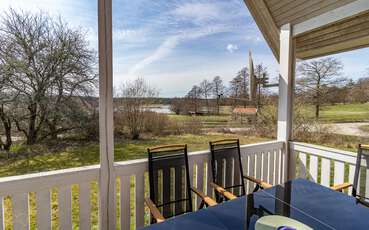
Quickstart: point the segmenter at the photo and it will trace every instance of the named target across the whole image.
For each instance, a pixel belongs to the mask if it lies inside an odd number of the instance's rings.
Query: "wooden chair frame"
[[[352,187],[352,196],[356,198],[358,202],[367,207],[369,207],[369,203],[364,200],[369,198],[363,197],[359,194],[357,194],[357,189],[359,185],[359,177],[361,165],[361,161],[363,156],[363,152],[364,150],[369,151],[369,145],[365,145],[359,144],[358,147],[357,157],[356,161],[354,177],[354,181],[353,184],[348,183],[344,183],[332,186],[331,189],[341,192],[345,189],[351,187]],[[369,168],[368,164],[366,168]]]
[[[186,184],[188,185],[186,189],[187,198],[189,206],[188,210],[193,211],[192,202],[192,198],[191,194],[192,192],[201,198],[202,201],[199,208],[203,208],[205,206],[213,206],[217,204],[214,200],[207,196],[201,191],[194,187],[191,187],[190,180],[188,160],[187,149],[187,145],[162,145],[164,146],[159,146],[147,149],[149,161],[148,160],[149,168],[150,195],[150,197],[145,198],[145,202],[149,209],[152,216],[152,223],[156,222],[159,223],[165,221],[164,215],[162,214],[153,200],[155,200],[155,196],[153,187],[154,187],[153,161],[153,155],[151,154],[160,153],[174,151],[183,151],[184,156],[185,160],[185,165],[186,170],[185,177]],[[183,200],[176,200],[174,201],[169,201],[172,203],[180,202]]]
[[[250,176],[246,175],[243,174],[243,170],[241,157],[239,139],[223,139],[221,140],[214,141],[209,143],[211,154],[211,158],[212,158],[211,162],[212,166],[213,182],[209,184],[214,188],[214,189],[216,193],[227,200],[232,200],[237,198],[237,196],[230,192],[225,188],[219,185],[216,180],[215,157],[215,151],[214,147],[218,145],[235,144],[237,147],[238,155],[236,160],[240,161],[239,162],[239,169],[233,169],[236,170],[240,170],[241,182],[241,195],[245,195],[245,187],[244,180],[248,180],[251,181],[256,184],[256,186],[254,190],[254,192],[260,189],[265,189],[270,188],[273,186],[263,181]],[[223,200],[218,198],[217,197],[217,202],[221,202]]]

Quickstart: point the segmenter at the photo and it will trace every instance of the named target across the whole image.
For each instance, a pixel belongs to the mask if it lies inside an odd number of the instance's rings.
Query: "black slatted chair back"
[[[171,145],[169,146],[163,146],[148,149],[150,194],[150,198],[161,212],[165,219],[174,216],[193,211],[192,206],[191,188],[190,183],[187,149],[187,145]]]
[[[356,197],[369,203],[369,194],[365,194],[365,191],[358,193],[360,184],[359,180],[360,174],[361,169],[365,166],[366,170],[368,170],[369,168],[369,146],[359,145],[355,168],[354,180],[352,192],[352,196]],[[369,180],[368,174],[366,176],[368,181],[368,178]]]
[[[211,152],[211,162],[212,170],[213,182],[231,192],[237,196],[241,196],[245,195],[245,189],[243,177],[242,163],[241,158],[239,140],[237,139],[228,139],[226,140],[222,140],[209,143]],[[218,203],[222,202],[222,198],[216,192],[216,199]]]

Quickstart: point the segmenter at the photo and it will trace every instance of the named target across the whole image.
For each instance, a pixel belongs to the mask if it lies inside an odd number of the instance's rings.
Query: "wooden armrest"
[[[249,180],[257,184],[263,188],[266,189],[273,187],[272,185],[263,181],[250,176],[244,176],[244,180],[245,179]]]
[[[367,144],[361,144],[360,146],[362,149],[369,150],[369,145]]]
[[[148,207],[149,208],[152,215],[155,219],[156,219],[157,223],[163,222],[165,219],[160,212],[156,206],[152,201],[150,198],[145,198],[145,202]]]
[[[216,191],[225,197],[230,200],[236,199],[237,197],[233,194],[230,192],[229,192],[222,187],[212,182],[210,184],[215,190]]]
[[[352,186],[352,184],[348,183],[344,183],[342,184],[335,185],[331,187],[329,187],[333,190],[338,191],[342,191],[342,190]]]
[[[213,199],[208,196],[207,196],[202,192],[197,189],[198,188],[192,187],[191,190],[196,194],[209,206],[213,206],[217,205],[217,202],[213,200]]]

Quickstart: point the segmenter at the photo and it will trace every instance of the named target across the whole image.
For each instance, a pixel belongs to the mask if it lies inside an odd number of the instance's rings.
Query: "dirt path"
[[[348,135],[365,137],[369,137],[369,133],[361,130],[359,127],[365,125],[369,125],[369,122],[357,122],[355,123],[339,123],[327,124],[323,124],[323,127],[327,128],[330,132],[344,135]]]

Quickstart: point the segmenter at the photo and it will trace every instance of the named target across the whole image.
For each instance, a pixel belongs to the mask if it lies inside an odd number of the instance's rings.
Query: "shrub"
[[[161,135],[165,133],[169,126],[169,119],[167,115],[149,111],[148,111],[144,113],[144,131],[147,132],[151,133],[155,135]]]
[[[184,133],[193,134],[201,134],[202,132],[203,126],[201,120],[194,116],[192,116],[190,121],[183,122],[182,125],[183,125],[182,129]]]

